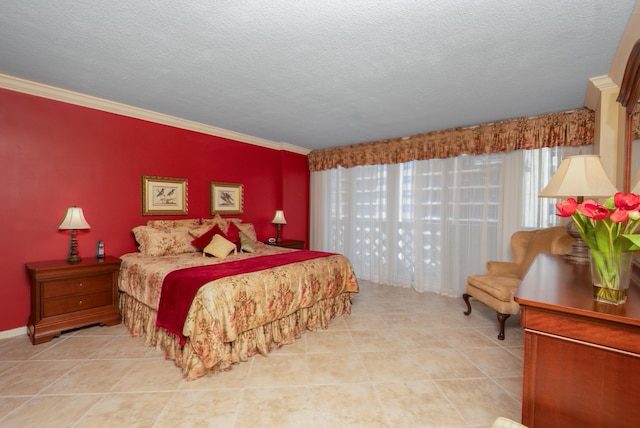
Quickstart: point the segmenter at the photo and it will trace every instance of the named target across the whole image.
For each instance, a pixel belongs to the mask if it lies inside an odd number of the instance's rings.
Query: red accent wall
[[[70,232],[57,230],[68,206],[81,206],[92,229],[77,234],[80,257],[94,257],[97,240],[104,240],[107,254],[117,256],[137,250],[130,229],[150,219],[210,217],[210,181],[219,181],[244,184],[244,213],[238,216],[255,225],[259,240],[275,236],[275,228],[270,222],[276,209],[284,209],[288,224],[284,226],[282,234],[285,239],[308,239],[309,217],[309,175],[306,156],[262,147],[11,91],[0,89],[0,223],[2,230],[0,249],[0,331],[26,326],[30,310],[30,283],[24,266],[26,262],[67,258]],[[188,214],[184,216],[141,216],[141,179],[142,175],[184,178],[188,180]]]

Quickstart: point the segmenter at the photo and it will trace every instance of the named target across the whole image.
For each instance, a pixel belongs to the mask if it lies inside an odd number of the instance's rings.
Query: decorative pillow
[[[257,235],[255,231],[254,225],[251,223],[240,223],[242,224],[237,224],[237,226],[240,230],[242,232],[253,241],[257,241]]]
[[[215,226],[211,227],[204,233],[195,239],[191,240],[190,243],[199,250],[203,251],[205,247],[209,244],[214,236],[218,234],[223,235],[223,233],[217,225],[213,225]]]
[[[240,239],[239,236],[240,230],[236,224],[234,223],[230,223],[226,233],[226,238],[230,241],[234,243],[239,247],[240,243]]]
[[[183,227],[191,228],[200,225],[200,219],[173,219],[171,220],[148,220],[146,225],[158,229],[169,229]]]
[[[219,214],[215,214],[214,218],[208,219],[204,219],[206,218],[201,219],[201,224],[204,225],[213,226],[215,223],[220,228],[222,232],[226,234],[227,232],[228,226],[230,222],[226,219],[222,218]]]
[[[192,238],[187,227],[181,227],[165,230],[147,226],[136,226],[132,231],[139,246],[139,250],[142,255],[149,256],[156,256],[173,255],[197,251],[197,248],[191,245]]]
[[[237,250],[236,249],[236,245],[232,242],[229,241],[219,234],[215,234],[212,239],[210,243],[203,249],[203,253],[209,254],[215,257],[220,258],[224,258],[233,251]]]
[[[240,250],[243,251],[251,253],[255,252],[255,240],[251,239],[248,235],[241,231],[240,233],[239,231],[240,246]]]
[[[192,228],[189,229],[189,232],[192,237],[197,238],[201,236],[206,232],[211,229],[212,225],[208,224],[210,225],[202,225]]]

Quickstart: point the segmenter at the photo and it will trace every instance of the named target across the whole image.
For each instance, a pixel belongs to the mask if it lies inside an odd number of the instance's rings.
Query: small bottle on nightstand
[[[104,244],[105,243],[101,240],[100,239],[97,243],[96,250],[96,258],[101,259],[105,257]]]

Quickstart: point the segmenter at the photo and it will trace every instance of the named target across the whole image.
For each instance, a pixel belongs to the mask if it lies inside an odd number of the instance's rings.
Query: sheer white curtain
[[[523,228],[546,227],[555,224],[554,207],[555,200],[539,200],[537,195],[553,174],[563,156],[592,150],[590,146],[577,149],[546,149],[408,162],[404,164],[362,166],[347,169],[341,168],[311,173],[311,248],[342,253],[350,259],[356,274],[359,278],[457,297],[463,292],[465,276],[483,271],[486,260],[510,260],[509,239],[512,233]]]

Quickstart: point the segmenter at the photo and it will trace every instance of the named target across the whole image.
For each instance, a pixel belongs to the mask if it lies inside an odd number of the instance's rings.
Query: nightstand
[[[284,239],[277,243],[271,243],[267,242],[267,244],[286,248],[297,249],[303,249],[304,247],[305,241],[299,240],[290,240]]]
[[[26,267],[31,277],[31,313],[28,323],[29,336],[34,345],[50,341],[54,337],[60,335],[63,331],[96,324],[105,325],[116,325],[121,321],[117,300],[117,282],[121,260],[115,257],[108,256],[103,259],[87,258],[72,264],[62,260],[27,263]]]

